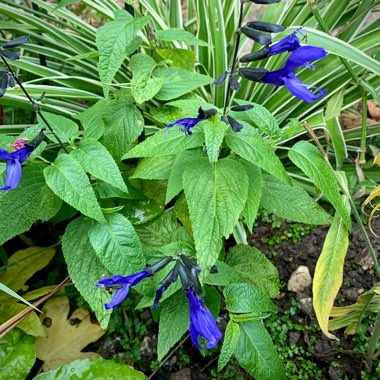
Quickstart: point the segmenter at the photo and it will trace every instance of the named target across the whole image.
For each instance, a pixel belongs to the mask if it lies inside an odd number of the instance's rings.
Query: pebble
[[[312,280],[308,267],[304,266],[299,266],[291,275],[289,280],[288,283],[287,289],[290,291],[297,293],[302,292],[311,285],[312,281]]]

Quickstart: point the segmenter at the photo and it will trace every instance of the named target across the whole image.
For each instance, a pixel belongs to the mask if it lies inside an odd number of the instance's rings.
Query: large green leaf
[[[53,192],[61,198],[67,203],[81,212],[85,215],[104,223],[105,220],[89,180],[85,172],[77,161],[69,155],[65,154],[60,154],[55,161],[50,167],[44,169],[44,173],[46,182]]]
[[[206,120],[203,124],[203,128],[205,136],[205,143],[207,151],[208,156],[211,163],[215,162],[217,161],[220,149],[223,142],[225,133],[227,129],[227,124],[222,121],[214,119],[212,120]]]
[[[220,372],[228,362],[233,354],[235,350],[239,340],[240,334],[240,329],[238,324],[230,320],[227,325],[224,336],[223,344],[218,362],[218,371]]]
[[[253,321],[239,324],[240,330],[240,337],[235,352],[235,356],[243,368],[256,379],[265,380],[286,380],[286,377],[284,369],[269,335],[261,321]]]
[[[145,157],[164,156],[179,153],[179,152],[197,147],[202,146],[204,142],[204,134],[200,131],[194,131],[192,135],[188,136],[175,128],[167,131],[162,130],[154,134],[132,149],[122,157],[123,160],[128,158],[141,157]]]
[[[301,141],[296,143],[289,152],[289,158],[316,184],[342,217],[347,227],[351,230],[351,221],[349,212],[345,206],[341,195],[340,195],[337,181],[331,168],[321,155],[318,149],[310,143],[305,141]]]
[[[332,220],[331,216],[320,207],[307,193],[304,189],[297,185],[297,183],[293,181],[292,186],[285,182],[273,176],[267,174],[263,176],[263,195],[261,201],[261,205],[267,210],[283,218],[298,222],[310,224],[330,224]]]
[[[43,112],[43,115],[53,129],[56,134],[63,143],[68,142],[73,136],[77,135],[78,131],[78,125],[73,121],[65,117],[51,113]],[[58,142],[55,136],[48,130],[46,130],[45,135],[52,141],[56,143]],[[45,124],[42,120],[40,116],[38,116],[39,126],[45,128],[47,128]]]
[[[144,158],[140,160],[133,174],[130,178],[136,178],[158,180],[167,180],[170,174],[172,166],[173,166],[174,156],[160,156],[158,157],[152,157]]]
[[[0,341],[0,357],[1,379],[4,380],[22,380],[26,378],[36,359],[35,338],[26,334],[22,331],[16,328],[5,335]]]
[[[277,270],[274,266],[265,256],[265,255],[255,248],[243,245],[237,245],[230,250],[227,256],[227,263],[238,276],[243,280],[238,282],[244,282],[250,283],[258,288],[271,298],[275,297],[279,291],[279,279]]]
[[[318,259],[313,280],[313,305],[319,325],[323,333],[329,338],[336,339],[334,335],[328,332],[328,326],[330,314],[336,296],[343,282],[343,276],[344,262],[349,243],[349,232],[344,222],[338,213],[337,213],[325,239],[322,251]]]
[[[211,267],[217,259],[221,245],[220,238],[229,236],[236,224],[246,202],[248,191],[248,178],[239,162],[231,159],[223,159],[212,165],[206,158],[196,160],[193,164],[186,169],[183,176],[183,182],[191,220],[197,254],[198,263],[203,267]]]
[[[100,358],[77,360],[50,371],[42,373],[35,377],[34,380],[70,380],[85,379],[108,380],[118,380],[122,379],[135,380],[148,380],[148,378],[142,373],[125,364],[115,362],[111,360],[107,360]]]
[[[93,224],[89,231],[89,238],[92,246],[101,262],[107,270],[114,274],[125,275],[131,274],[140,270],[145,266],[145,262],[140,241],[132,225],[127,218],[120,214],[115,213],[107,216],[107,223],[103,224],[98,222]]]
[[[89,240],[88,233],[92,225],[93,221],[82,216],[69,224],[62,239],[62,247],[65,260],[67,264],[69,274],[73,283],[80,293],[90,306],[95,313],[100,324],[103,329],[107,327],[111,312],[105,310],[104,305],[110,301],[110,295],[102,289],[95,287],[96,283],[109,274],[101,263],[96,254]]]
[[[248,124],[242,122],[244,127],[239,133],[231,132],[226,135],[226,144],[241,157],[260,167],[274,176],[289,182],[291,182],[281,162],[268,142],[262,138],[255,128],[252,127]]]
[[[4,222],[0,225],[0,245],[15,236],[26,231],[38,220],[47,221],[57,213],[61,206],[61,200],[47,187],[43,174],[43,170],[46,166],[40,163],[32,163],[23,168],[21,180],[17,189],[6,192],[1,199],[0,206],[0,215]]]
[[[157,351],[158,355],[158,360],[161,360],[169,351],[172,346],[179,340],[189,327],[190,322],[189,317],[189,308],[188,301],[182,288],[161,304],[161,310],[159,326],[158,343]]]
[[[92,138],[97,140],[103,135],[104,131],[104,122],[102,118],[102,113],[104,112],[106,103],[104,100],[100,100],[92,106],[83,112],[75,116],[82,123],[84,130],[84,137]]]
[[[125,184],[118,167],[108,150],[99,142],[93,139],[85,139],[80,142],[78,149],[71,152],[70,155],[75,158],[86,172],[88,172],[97,178],[114,186],[124,192],[128,192],[127,186]]]
[[[208,43],[199,39],[189,32],[185,30],[177,28],[172,28],[170,29],[169,29],[157,31],[156,36],[158,40],[165,41],[181,41],[186,43],[189,45],[195,45],[206,46],[209,44]]]

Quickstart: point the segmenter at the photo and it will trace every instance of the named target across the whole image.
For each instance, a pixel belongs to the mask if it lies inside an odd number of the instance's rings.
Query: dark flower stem
[[[13,70],[4,57],[1,57],[4,63],[9,71],[12,75],[15,80],[37,113],[51,132],[57,140],[60,145],[67,155],[69,152],[66,147],[56,133],[52,127],[41,112],[39,108],[40,107],[35,101],[29,94],[16,75]]]
[[[240,30],[243,18],[243,14],[244,0],[240,0],[240,10],[238,26],[236,42],[235,43],[235,47],[230,73],[232,76],[235,69],[237,58],[240,40],[241,35]],[[225,117],[227,106],[228,106],[231,92],[231,82],[230,78],[228,78],[228,82],[227,91],[225,99],[223,114]]]

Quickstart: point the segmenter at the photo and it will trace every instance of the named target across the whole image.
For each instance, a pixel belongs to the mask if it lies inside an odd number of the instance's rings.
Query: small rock
[[[311,285],[312,281],[312,279],[309,270],[306,266],[299,266],[291,275],[290,280],[289,278],[287,289],[290,291],[297,293],[304,291],[305,289]]]
[[[301,332],[299,331],[290,331],[289,336],[289,342],[294,343],[296,345],[298,342],[301,336]]]
[[[299,301],[301,305],[301,309],[304,313],[308,315],[312,315],[313,314],[313,310],[312,299],[311,297],[306,297],[308,298],[303,298],[299,300]]]
[[[169,379],[172,380],[192,380],[191,376],[191,372],[190,368],[185,368],[177,372],[171,374]]]
[[[377,120],[375,121],[380,121],[380,108],[376,101],[374,100],[369,100],[368,103],[368,111],[371,116],[371,118]]]

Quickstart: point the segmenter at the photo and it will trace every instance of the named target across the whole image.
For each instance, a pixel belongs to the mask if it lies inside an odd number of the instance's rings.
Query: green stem
[[[369,371],[371,368],[374,355],[380,336],[380,310],[377,314],[372,335],[369,341],[368,349],[367,354],[366,361]]]
[[[366,162],[365,155],[367,143],[366,144],[367,134],[367,114],[368,110],[367,99],[367,92],[363,90],[362,91],[362,113],[361,134],[360,155],[359,162],[362,166]]]

